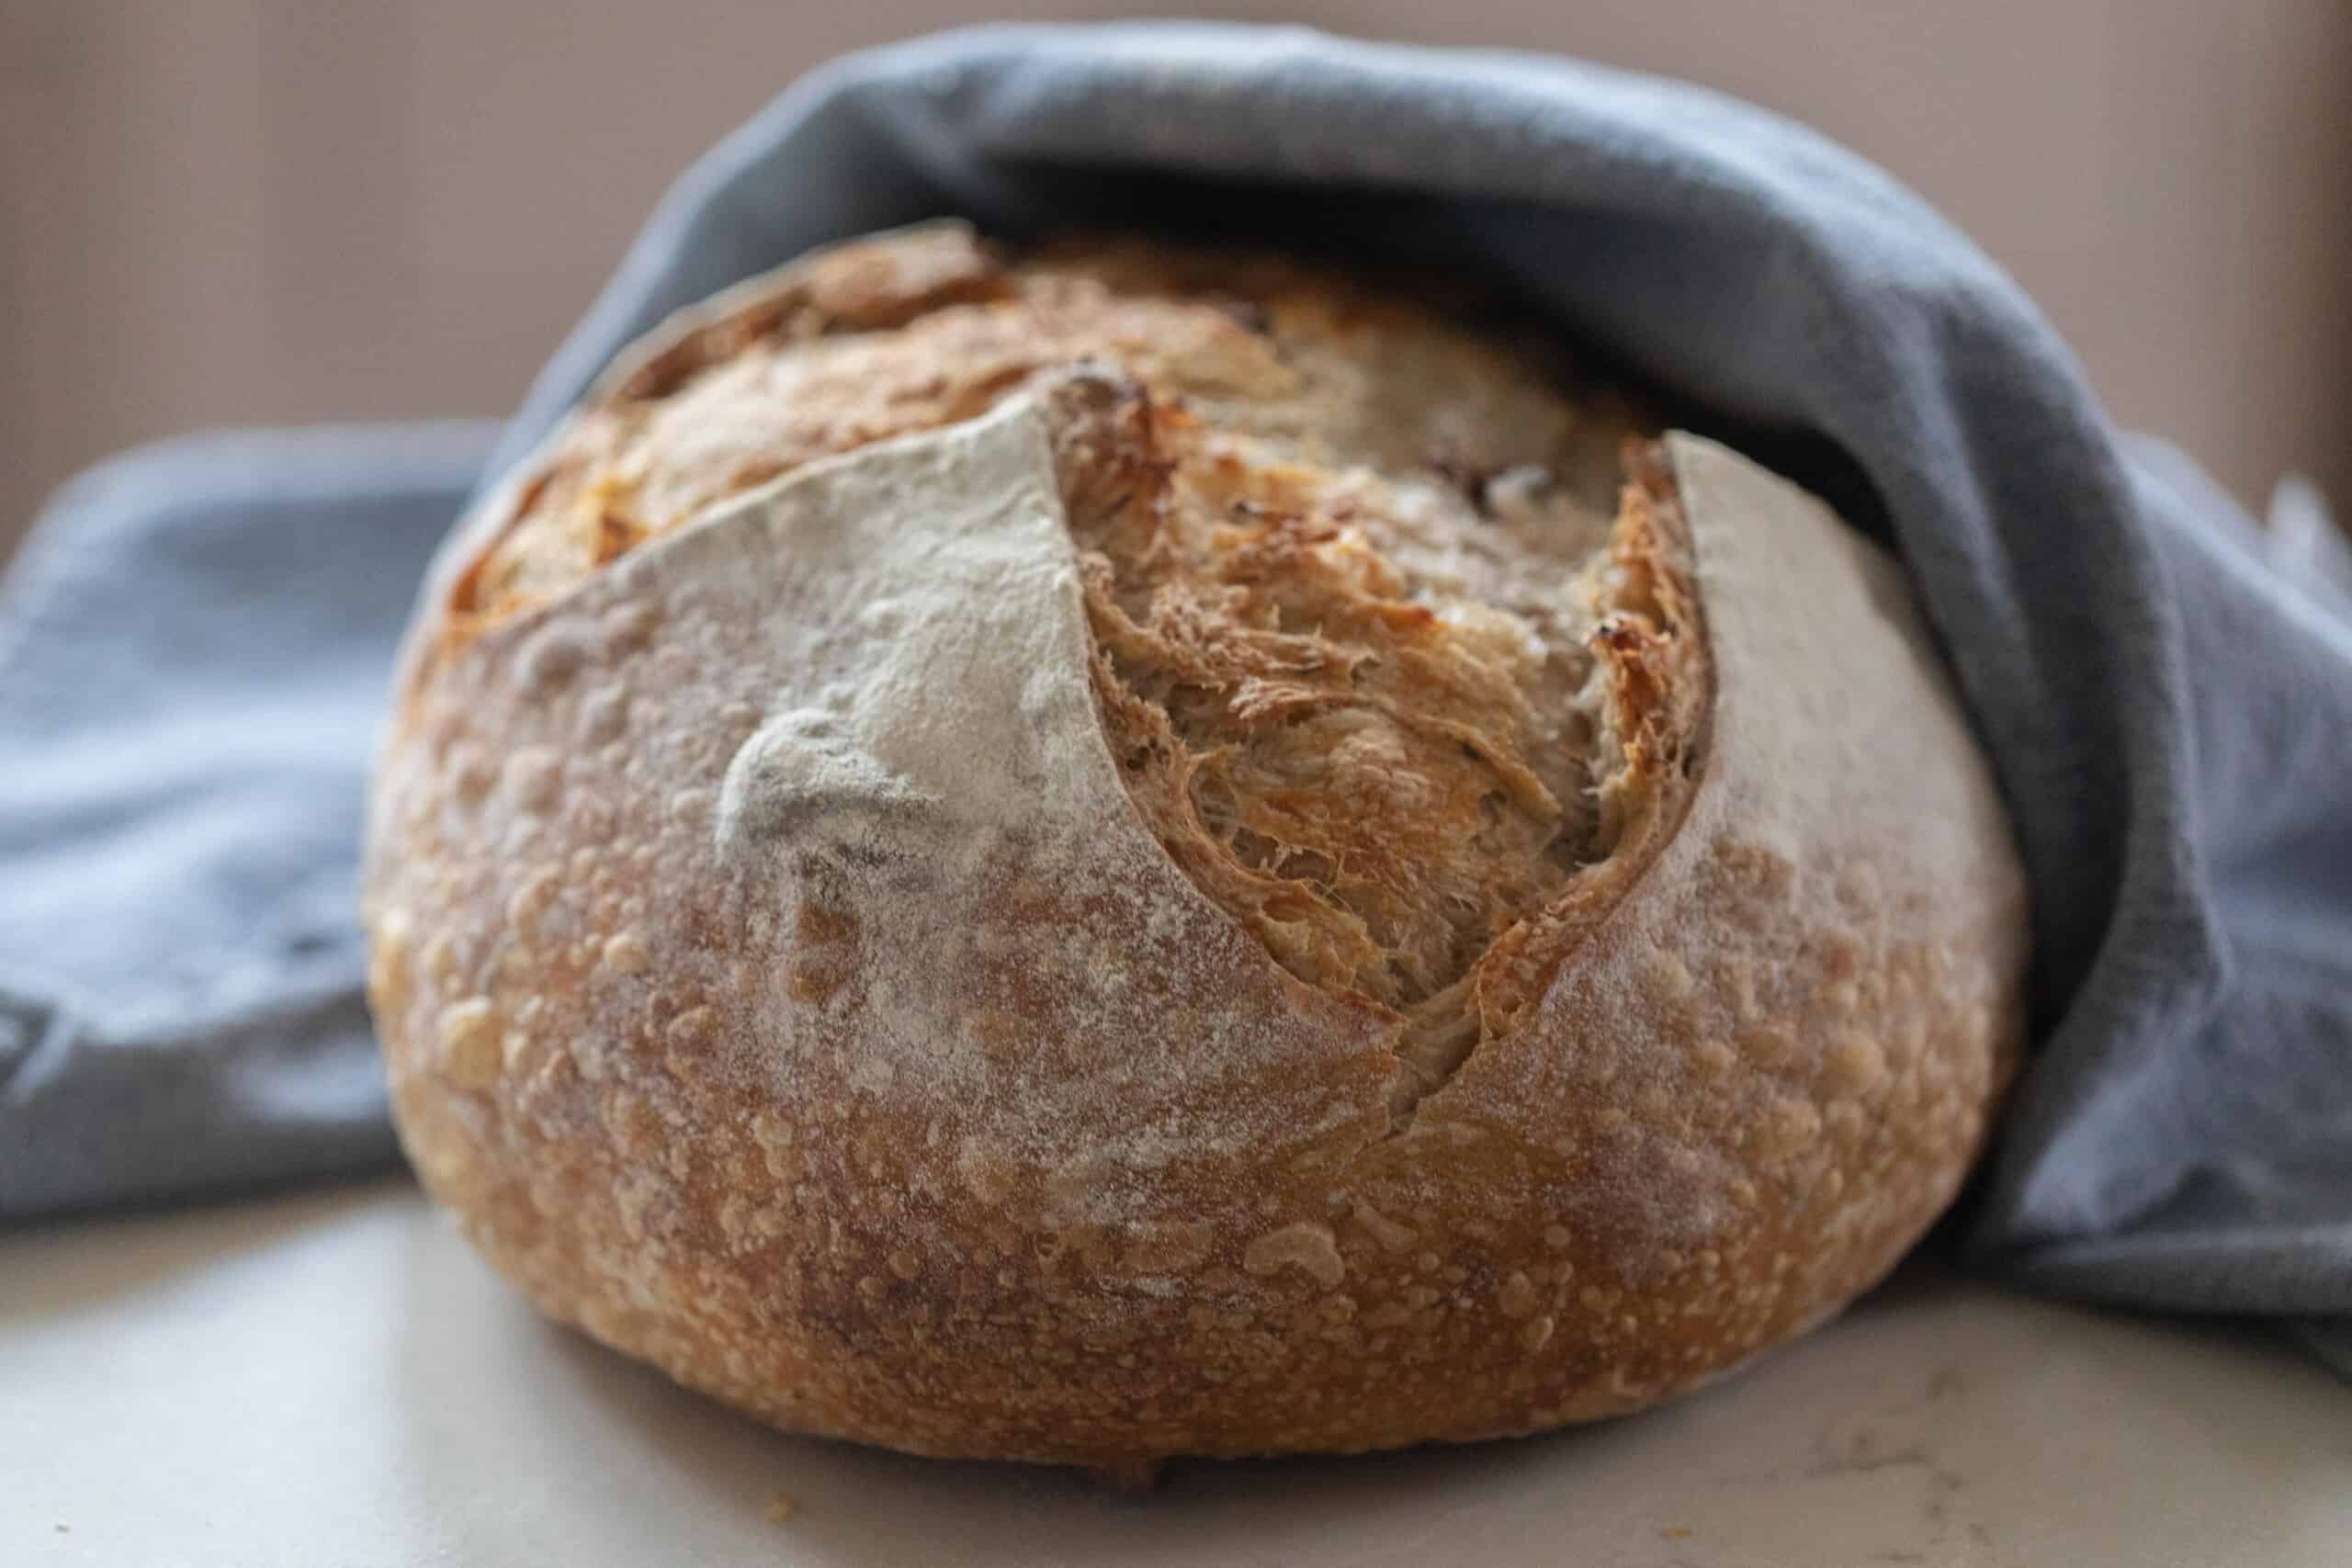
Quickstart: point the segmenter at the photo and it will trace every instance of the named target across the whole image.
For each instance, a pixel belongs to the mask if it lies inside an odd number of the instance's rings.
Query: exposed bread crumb
[[[526,491],[511,529],[468,582],[476,607],[511,613],[577,575],[810,459],[981,412],[1077,362],[1086,370],[1057,389],[1058,463],[1086,584],[1096,698],[1135,803],[1189,876],[1302,980],[1414,1014],[1407,1104],[1472,1050],[1481,1032],[1464,977],[1502,931],[1610,848],[1600,785],[1619,762],[1589,697],[1589,634],[1617,607],[1605,559],[1625,417],[1604,400],[1571,400],[1540,355],[1499,346],[1431,314],[1389,313],[1382,374],[1423,394],[1408,401],[1371,378],[1326,311],[1340,279],[1249,260],[1170,265],[1166,251],[1121,243],[1051,250],[1010,266],[932,236],[853,266],[846,253],[711,332],[617,375],[617,392]],[[888,279],[918,291],[888,310],[851,310],[828,327],[818,303]],[[821,971],[797,970],[794,994],[821,1002],[835,982]],[[514,765],[527,799],[553,798],[548,769]],[[617,726],[618,700],[606,690],[594,708],[597,734]],[[1252,303],[1216,279],[1237,265],[1256,292]],[[630,525],[614,533],[614,496],[627,493]]]

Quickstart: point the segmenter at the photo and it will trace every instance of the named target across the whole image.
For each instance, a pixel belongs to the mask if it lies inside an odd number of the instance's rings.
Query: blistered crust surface
[[[807,468],[489,615],[474,575],[516,499],[497,497],[463,538],[410,643],[403,705],[372,800],[367,898],[376,1004],[403,1138],[422,1175],[492,1258],[548,1311],[780,1425],[932,1452],[1117,1464],[1167,1454],[1346,1450],[1524,1430],[1632,1409],[1702,1381],[1830,1311],[1893,1264],[1961,1179],[2015,1047],[2022,890],[1997,806],[1895,572],[1808,499],[1719,448],[1679,437],[1638,467],[1594,579],[1613,611],[1592,627],[1596,718],[1620,747],[1591,780],[1616,843],[1498,941],[1464,989],[1474,1036],[1420,1039],[1387,1008],[1301,982],[1182,874],[1124,792],[1103,727],[1070,718],[1090,645],[1071,455],[1049,398],[978,423]],[[895,575],[870,528],[945,529],[978,552],[946,592],[995,598],[1041,684],[964,692],[953,713],[1023,705],[1035,721],[980,792],[943,786],[937,727],[874,730],[826,686],[888,684]],[[641,353],[626,375],[690,373],[713,349]],[[1048,787],[1043,812],[999,807],[1022,778]],[[922,276],[980,288],[935,252]]]
[[[945,1333],[962,1292],[1044,1332],[1069,1313],[1051,1287],[1112,1247],[1143,1275],[1091,1304],[1110,1324],[1192,1258],[1204,1222],[1270,1152],[1311,1166],[1385,1131],[1389,1057],[1370,1020],[1291,981],[1204,902],[1144,834],[1119,786],[1088,699],[1078,577],[1035,406],[1018,402],[977,423],[818,469],[653,547],[466,647],[420,713],[425,744],[389,760],[379,797],[402,852],[375,864],[376,1006],[389,1043],[403,1132],[430,1181],[487,1226],[526,1288],[619,1343],[707,1344],[747,1328],[729,1310],[848,1332],[858,1318]],[[852,1346],[786,1380],[819,1411],[864,1396],[901,1418],[903,1395],[855,1388]],[[755,1299],[704,1293],[719,1272],[770,1280]],[[915,642],[944,661],[915,692]]]
[[[1501,1228],[1515,1215],[1547,1214],[1571,1242],[1552,1282],[1592,1364],[1608,1367],[1623,1409],[1804,1329],[1879,1278],[1957,1190],[2017,1061],[2027,925],[2025,888],[1997,799],[1898,568],[1807,495],[1716,444],[1677,434],[1667,444],[1714,654],[1716,680],[1702,784],[1671,842],[1609,918],[1557,969],[1521,1032],[1476,1054],[1422,1113],[1415,1135],[1508,1151],[1508,1179],[1492,1167],[1476,1197]]]

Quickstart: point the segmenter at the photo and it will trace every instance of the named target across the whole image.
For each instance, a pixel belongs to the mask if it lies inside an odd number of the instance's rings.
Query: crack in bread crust
[[[1302,981],[1399,1013],[1415,1042],[1479,1033],[1470,975],[1498,938],[1611,852],[1616,831],[1600,786],[1623,767],[1598,648],[1626,621],[1609,505],[1630,420],[1609,398],[1570,396],[1558,371],[1442,321],[1421,299],[1272,258],[1197,254],[1121,242],[1069,243],[1007,262],[956,230],[838,250],[619,370],[524,491],[507,528],[467,581],[460,608],[493,620],[809,459],[974,415],[1025,387],[1049,383],[1064,502],[1082,564],[1100,716],[1137,810],[1187,876]]]

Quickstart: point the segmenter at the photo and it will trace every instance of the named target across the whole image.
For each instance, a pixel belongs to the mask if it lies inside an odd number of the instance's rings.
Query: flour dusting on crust
[[[1099,840],[1125,809],[1086,686],[1087,634],[1079,581],[1043,418],[1033,397],[1014,398],[971,423],[872,451],[850,469],[818,469],[731,503],[701,525],[709,534],[687,558],[707,571],[722,549],[740,559],[714,574],[708,589],[753,601],[774,682],[767,718],[728,765],[716,827],[722,852],[734,865],[804,867],[849,889],[865,884],[864,867],[907,858],[894,833],[955,858],[958,870],[983,862],[1008,835],[1066,859],[1075,844]],[[943,882],[940,897],[970,895]]]
[[[1133,1468],[1166,1454],[1337,1450],[1538,1429],[1655,1404],[1805,1327],[1883,1273],[1950,1200],[2015,1057],[2024,950],[2023,887],[1992,787],[1897,573],[1808,498],[1722,449],[1680,436],[1634,450],[1613,517],[1591,510],[1571,406],[1513,360],[1379,291],[1287,265],[1133,246],[1008,268],[959,229],[926,229],[814,256],[663,329],[452,540],[413,629],[369,811],[369,982],[404,1147],[487,1255],[548,1312],[780,1426],[933,1452]],[[1462,789],[1471,847],[1415,844],[1407,811],[1366,844],[1331,782]],[[1494,724],[1416,773],[1382,761],[1433,732],[1456,688]],[[1191,807],[1249,877],[1196,855],[1167,781],[1197,780],[1216,755],[1227,782]],[[1344,963],[1349,919],[1403,936],[1419,972]],[[1300,806],[1329,850],[1277,852],[1231,829]],[[1328,731],[1364,754],[1327,778],[1301,716],[1377,709]],[[1551,857],[1532,895],[1487,874],[1526,852]],[[1425,671],[1424,683],[1351,678],[1367,659]]]

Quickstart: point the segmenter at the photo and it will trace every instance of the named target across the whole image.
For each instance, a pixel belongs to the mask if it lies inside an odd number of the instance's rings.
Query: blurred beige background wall
[[[605,275],[651,200],[687,159],[812,62],[852,47],[1021,9],[933,0],[660,0],[597,5],[454,0],[368,5],[278,0],[0,0],[0,552],[52,484],[115,446],[198,425],[503,412]],[[2179,439],[2251,502],[2290,465],[2315,472],[2340,503],[2352,492],[2352,6],[2336,0],[1442,0],[1261,5],[1206,2],[1193,9],[1422,40],[1544,48],[1699,79],[1808,120],[1882,162],[1943,208],[2018,276],[2079,350],[2117,416]],[[1033,14],[1108,16],[1182,7],[1073,0]]]

